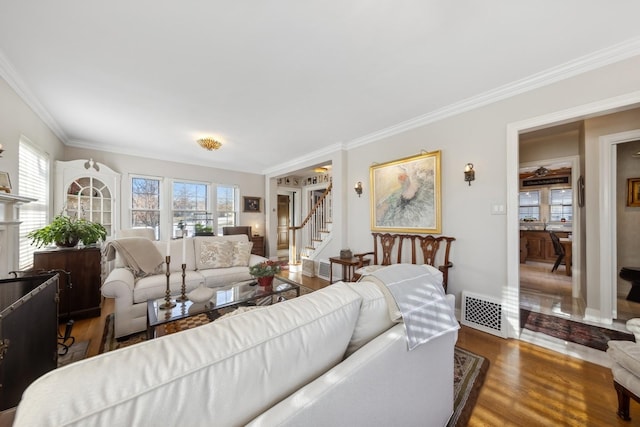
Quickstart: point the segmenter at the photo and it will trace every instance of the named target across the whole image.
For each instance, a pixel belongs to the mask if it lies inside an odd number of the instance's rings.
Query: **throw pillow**
[[[233,242],[232,266],[248,266],[250,258],[253,242],[241,242]]]
[[[208,242],[202,242],[200,249],[200,256],[197,265],[198,269],[219,268],[232,267],[233,243],[229,241],[210,241]]]

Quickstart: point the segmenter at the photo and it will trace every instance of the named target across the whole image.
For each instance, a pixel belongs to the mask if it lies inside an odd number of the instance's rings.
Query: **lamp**
[[[359,195],[357,196],[360,197],[363,191],[363,189],[362,182],[359,181],[355,184],[354,188],[355,192]]]
[[[0,157],[2,157],[2,153],[4,152],[3,146],[4,145],[0,144]]]
[[[472,181],[476,180],[475,179],[475,172],[473,168],[474,167],[472,163],[467,163],[465,166],[464,175],[464,179],[466,183],[467,181],[470,187]]]
[[[212,138],[206,137],[208,138],[202,138],[197,140],[197,143],[203,148],[210,151],[219,149],[220,148],[222,144],[218,141]]]

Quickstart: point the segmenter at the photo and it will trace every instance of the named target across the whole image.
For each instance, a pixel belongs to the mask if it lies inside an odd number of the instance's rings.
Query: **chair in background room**
[[[560,264],[561,264],[565,257],[565,250],[558,237],[554,232],[550,232],[550,236],[554,249],[557,258],[551,271],[551,272],[555,272]]]
[[[251,230],[251,226],[226,226],[224,227],[223,228],[223,235],[231,235],[246,234],[248,237],[250,241],[252,237]]]

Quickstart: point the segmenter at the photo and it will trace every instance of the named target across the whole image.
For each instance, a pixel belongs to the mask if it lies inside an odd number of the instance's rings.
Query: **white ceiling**
[[[425,0],[389,1],[284,0],[280,1],[156,0],[70,1],[0,0],[0,74],[18,91],[68,145],[260,173],[330,147],[346,146],[395,125],[420,117],[625,42],[634,41],[640,36],[640,2],[633,0],[602,1],[588,0],[542,0],[531,2],[506,0],[464,1]],[[225,145],[217,152],[206,152],[194,142],[203,135],[219,138]]]

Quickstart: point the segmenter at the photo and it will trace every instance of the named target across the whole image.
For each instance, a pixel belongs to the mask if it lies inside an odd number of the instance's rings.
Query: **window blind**
[[[31,241],[27,238],[27,234],[33,230],[40,228],[47,224],[48,216],[50,177],[50,165],[49,156],[34,145],[21,138],[19,143],[18,186],[18,195],[38,199],[34,202],[23,204],[20,208],[20,223],[19,240],[20,244],[19,253],[19,270],[25,270],[31,268],[33,264],[33,254],[37,248],[31,245]]]

